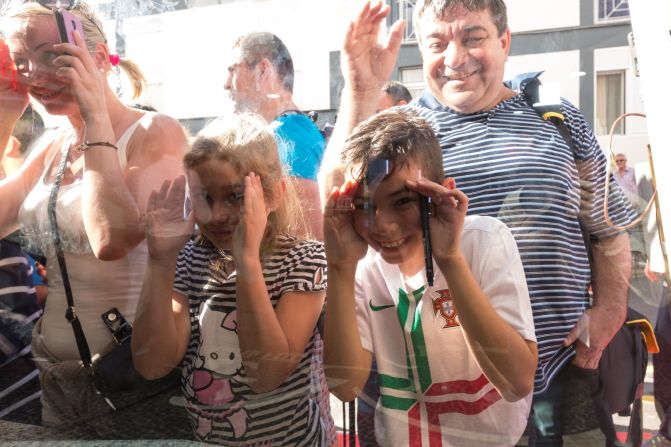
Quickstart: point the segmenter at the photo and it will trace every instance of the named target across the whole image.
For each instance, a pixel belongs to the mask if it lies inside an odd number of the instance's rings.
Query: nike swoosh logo
[[[396,306],[394,304],[377,306],[373,305],[372,300],[373,299],[369,300],[369,306],[372,311],[376,312],[391,308]]]

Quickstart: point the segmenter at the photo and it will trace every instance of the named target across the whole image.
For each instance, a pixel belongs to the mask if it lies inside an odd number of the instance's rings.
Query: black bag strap
[[[541,82],[539,78],[545,71],[539,71],[520,74],[508,81],[504,81],[504,85],[511,89],[519,91],[523,93],[527,102],[538,114],[543,120],[548,121],[553,124],[571,151],[577,168],[580,172],[579,162],[577,155],[577,150],[573,141],[571,131],[569,127],[565,122],[565,117],[560,103],[554,104],[540,104],[540,88]],[[581,220],[579,223],[590,264],[590,268],[592,264],[592,254],[590,245],[591,237],[588,230]]]
[[[67,148],[63,153],[50,194],[48,205],[48,216],[54,240],[54,245],[59,266],[61,273],[68,306],[65,313],[65,317],[72,326],[77,346],[83,365],[88,368],[92,366],[91,353],[84,332],[75,310],[72,292],[64,256],[62,243],[58,229],[56,213],[56,209],[58,194],[69,155],[70,151],[69,144]]]
[[[638,447],[642,444],[643,438],[643,417],[642,399],[644,391],[645,372],[643,362],[639,361],[644,355],[647,360],[647,352],[644,348],[643,335],[639,326],[632,325],[631,329],[633,333],[634,341],[635,371],[634,377],[643,379],[637,384],[631,411],[630,422],[627,435],[627,444],[634,447]],[[630,320],[629,314],[627,320]],[[647,365],[647,361],[644,363]]]
[[[573,142],[570,128],[565,124],[565,117],[560,104],[541,104],[539,91],[541,83],[539,78],[543,71],[521,74],[508,81],[503,82],[507,87],[524,93],[527,103],[540,115],[543,120],[551,122],[556,128],[568,146],[572,150],[575,160],[577,152]]]

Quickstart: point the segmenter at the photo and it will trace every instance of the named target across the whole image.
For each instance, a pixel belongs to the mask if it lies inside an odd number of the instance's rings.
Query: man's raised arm
[[[389,15],[390,7],[379,0],[372,1],[368,0],[364,5],[361,11],[348,27],[341,55],[342,70],[345,81],[341,96],[341,102],[336,124],[323,159],[319,180],[322,202],[331,189],[344,183],[344,175],[341,163],[341,150],[345,141],[354,127],[362,121],[374,114],[381,89],[390,76],[396,61],[402,38],[404,22],[399,20],[391,26],[386,43],[382,46],[377,42],[382,21]]]

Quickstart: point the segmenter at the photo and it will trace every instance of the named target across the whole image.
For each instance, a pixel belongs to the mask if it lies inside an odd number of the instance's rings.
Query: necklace
[[[227,280],[235,270],[235,264],[234,259],[232,255],[229,251],[219,249],[218,252],[220,258],[217,266],[220,271]]]

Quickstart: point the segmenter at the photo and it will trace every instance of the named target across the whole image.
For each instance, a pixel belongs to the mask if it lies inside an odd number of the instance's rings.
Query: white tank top
[[[94,256],[85,231],[81,207],[82,183],[80,179],[71,184],[60,187],[56,211],[59,232],[63,243],[68,274],[73,294],[75,309],[80,320],[92,355],[106,352],[113,347],[112,334],[99,316],[115,306],[129,322],[133,321],[146,265],[147,249],[144,241],[123,258],[113,261],[101,261]],[[19,222],[31,249],[43,254],[48,258],[47,267],[49,291],[41,327],[41,334],[45,348],[55,358],[61,360],[80,359],[71,325],[65,318],[66,300],[61,273],[56,259],[47,211],[49,197],[52,185],[44,183],[49,169],[45,169],[43,176],[26,198],[19,213]],[[126,146],[129,140],[140,125],[147,127],[155,114],[147,113],[127,129],[117,143],[119,160],[122,170],[127,164]],[[62,149],[48,155],[44,166],[51,166],[56,156],[60,157]],[[72,139],[66,138],[62,148],[68,147]]]

